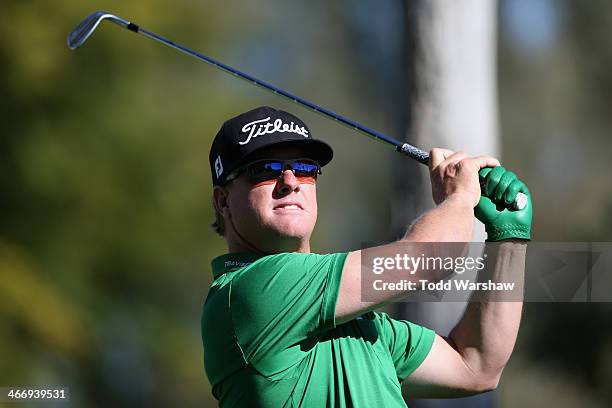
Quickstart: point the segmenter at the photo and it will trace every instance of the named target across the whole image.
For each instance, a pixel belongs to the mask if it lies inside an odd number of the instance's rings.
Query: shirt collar
[[[241,268],[250,264],[260,258],[267,255],[248,252],[240,252],[238,253],[230,253],[216,257],[211,262],[214,279],[216,279],[225,273]]]

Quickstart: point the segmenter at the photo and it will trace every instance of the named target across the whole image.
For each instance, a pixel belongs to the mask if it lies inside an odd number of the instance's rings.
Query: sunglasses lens
[[[319,167],[318,165],[314,163],[306,162],[299,161],[294,163],[293,168],[296,174],[301,173],[304,175],[316,175],[318,171]]]
[[[279,177],[282,173],[284,169],[288,166],[292,169],[296,177],[307,177],[316,178],[319,172],[320,166],[316,163],[311,161],[305,160],[287,161],[287,162],[272,160],[262,160],[264,161],[255,162],[249,165],[248,172],[251,178],[251,181],[256,183],[269,180],[273,180]]]
[[[270,161],[268,162],[264,162],[262,163],[262,167],[267,171],[274,172],[280,174],[283,168],[283,163],[281,162]]]
[[[282,167],[282,163],[275,161],[260,161],[250,164],[248,167],[248,171],[250,178],[253,183],[258,183],[263,181],[272,180],[276,179],[281,173]]]

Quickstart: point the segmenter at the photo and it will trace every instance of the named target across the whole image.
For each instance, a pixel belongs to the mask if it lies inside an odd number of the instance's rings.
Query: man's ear
[[[231,214],[228,203],[228,192],[226,188],[219,186],[215,186],[213,190],[213,202],[216,211],[225,216],[231,216]]]

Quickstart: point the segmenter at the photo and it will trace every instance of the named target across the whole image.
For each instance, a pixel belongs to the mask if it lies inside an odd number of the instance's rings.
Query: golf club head
[[[124,27],[128,27],[129,22],[112,14],[102,11],[98,11],[91,14],[76,26],[69,34],[67,38],[67,43],[70,49],[74,50],[80,47],[92,34],[100,23],[104,20],[109,20]]]

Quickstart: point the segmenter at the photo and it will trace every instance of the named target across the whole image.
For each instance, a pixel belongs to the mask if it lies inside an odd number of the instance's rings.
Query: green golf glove
[[[484,168],[480,170],[479,175],[481,181],[482,193],[480,200],[474,211],[477,218],[484,223],[487,234],[487,241],[497,241],[515,238],[529,240],[532,218],[532,205],[530,193],[527,187],[515,174],[501,166],[493,168]],[[528,198],[526,207],[519,211],[511,208],[519,192],[524,193]]]

